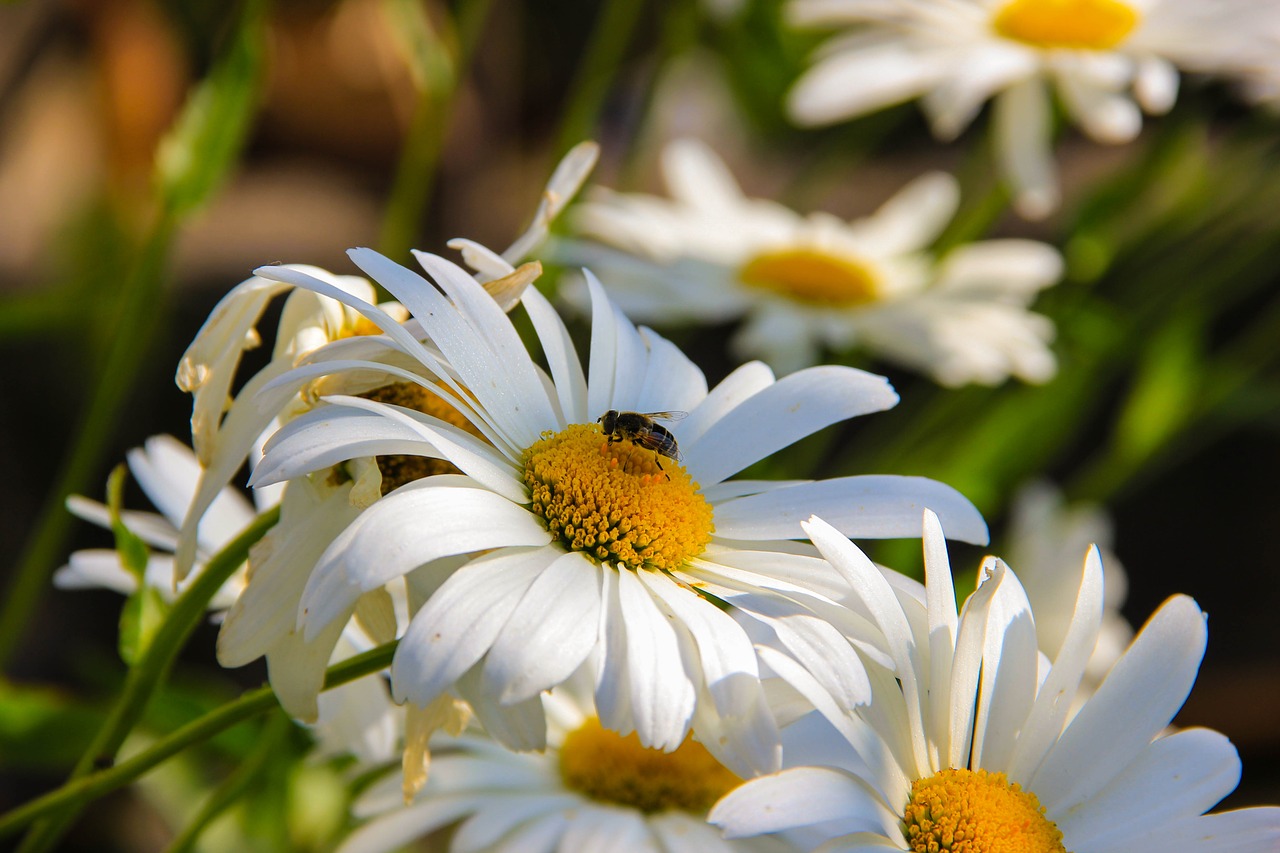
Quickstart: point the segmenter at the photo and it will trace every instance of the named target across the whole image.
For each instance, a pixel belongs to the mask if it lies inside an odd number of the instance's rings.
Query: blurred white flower
[[[1112,552],[1113,530],[1111,521],[1103,508],[1089,504],[1066,506],[1060,491],[1046,483],[1035,483],[1019,489],[1012,504],[1006,550],[1010,565],[1014,566],[1034,612],[1040,649],[1050,660],[1055,659],[1066,638],[1073,614],[1060,603],[1072,600],[1081,580],[1082,565],[1079,556],[1095,545],[1106,568],[1103,615],[1096,646],[1088,664],[1079,692],[1082,698],[1093,691],[1129,645],[1134,630],[1119,612],[1128,592],[1127,577],[1119,561]]]
[[[818,366],[778,380],[759,362],[744,365],[709,392],[703,373],[669,341],[629,323],[592,280],[593,321],[589,363],[584,370],[559,316],[534,288],[522,300],[550,371],[535,363],[510,318],[466,271],[434,255],[417,254],[433,282],[365,248],[351,258],[410,310],[438,351],[430,350],[378,309],[291,269],[271,268],[257,271],[344,301],[384,327],[385,336],[365,338],[406,361],[399,378],[447,401],[482,437],[410,408],[343,395],[285,425],[269,442],[252,483],[295,482],[351,456],[396,454],[448,460],[462,473],[411,480],[367,508],[318,556],[297,606],[278,616],[312,641],[346,622],[364,595],[406,575],[419,602],[391,670],[396,696],[423,708],[457,690],[495,738],[514,748],[541,748],[546,734],[539,694],[563,681],[591,654],[597,655],[596,702],[609,729],[638,732],[645,747],[674,748],[709,714],[734,721],[724,738],[707,744],[755,770],[777,761],[768,747],[774,723],[762,701],[754,653],[742,628],[695,589],[759,612],[766,620],[790,613],[832,655],[833,629],[806,613],[841,583],[812,557],[799,557],[800,519],[821,508],[850,536],[910,537],[925,505],[942,513],[959,539],[985,541],[986,526],[970,503],[950,487],[919,477],[853,476],[813,482],[730,480],[737,472],[827,425],[890,407],[898,398],[883,378],[847,367]],[[660,409],[689,413],[660,432],[644,425],[606,435],[598,421],[608,412],[656,412]],[[326,361],[332,347],[316,351],[276,384],[286,390],[301,378],[370,367],[350,360]]]
[[[629,316],[654,323],[744,321],[732,344],[740,355],[763,358],[782,373],[819,362],[822,348],[841,350],[854,347],[923,372],[945,385],[996,384],[1011,376],[1042,383],[1053,376],[1057,365],[1048,344],[1054,331],[1049,319],[1026,310],[1039,291],[1059,280],[1063,264],[1055,248],[1029,240],[992,240],[960,245],[937,259],[926,250],[956,211],[959,190],[951,176],[933,172],[912,182],[870,216],[849,223],[827,213],[800,214],[774,202],[745,196],[723,162],[702,143],[682,139],[665,148],[662,167],[671,198],[601,191],[576,208],[575,230],[595,242],[569,241],[556,250],[562,260],[599,271],[612,296]]]
[[[197,575],[206,560],[227,545],[255,519],[258,512],[243,494],[229,486],[220,490],[201,520],[196,538],[196,572],[179,583],[175,581],[173,553],[178,544],[179,528],[191,503],[201,470],[191,449],[169,435],[157,435],[147,439],[143,447],[130,450],[125,458],[134,479],[160,513],[121,510],[123,524],[150,547],[144,582],[158,591],[165,600],[172,601]],[[115,549],[89,549],[73,552],[67,564],[54,572],[53,585],[66,589],[107,588],[128,596],[137,589],[139,579],[124,567]],[[108,530],[112,526],[108,507],[75,494],[67,499],[67,509],[78,517]],[[223,611],[231,605],[245,585],[243,566],[226,581],[209,603],[210,610]]]
[[[1141,129],[1142,113],[1163,114],[1174,104],[1179,86],[1179,69],[1237,76],[1251,60],[1263,61],[1268,49],[1259,35],[1280,16],[1280,5],[1252,0],[855,0],[794,0],[789,9],[792,24],[852,26],[853,30],[829,42],[791,92],[787,107],[798,123],[827,124],[918,97],[937,137],[951,140],[968,125],[986,100],[994,98],[994,129],[1000,164],[1014,190],[1016,206],[1025,217],[1041,217],[1055,209],[1060,199],[1052,156],[1052,92],[1056,93],[1071,119],[1096,141],[1116,144],[1133,139]]]
[[[539,850],[577,853],[611,850],[641,853],[784,853],[798,849],[776,837],[727,841],[704,819],[711,804],[740,781],[697,742],[688,738],[671,752],[642,747],[636,735],[622,736],[601,726],[591,699],[590,674],[566,682],[541,698],[548,722],[547,749],[539,754],[515,753],[478,734],[433,740],[433,775],[412,803],[405,805],[398,778],[388,778],[360,798],[355,807],[356,816],[370,819],[345,840],[338,853],[376,853],[397,850],[440,829],[457,826],[446,848],[453,853],[482,850],[494,853],[525,853]]]
[[[1073,597],[1055,605],[1072,611],[1071,624],[1057,657],[1051,662],[1038,651],[1034,615],[1018,579],[1001,561],[988,557],[980,584],[957,616],[953,586],[940,527],[932,516],[925,518],[926,587],[924,601],[902,593],[843,536],[816,518],[805,526],[816,546],[849,580],[886,641],[892,667],[866,662],[874,693],[870,704],[852,709],[813,682],[807,694],[855,750],[857,758],[789,769],[743,784],[714,807],[709,818],[735,838],[805,828],[829,851],[940,850],[962,833],[968,849],[1028,853],[1157,853],[1223,853],[1280,849],[1280,808],[1268,807],[1204,814],[1237,786],[1242,768],[1235,749],[1221,733],[1199,728],[1163,733],[1191,690],[1208,640],[1204,615],[1190,597],[1172,596],[1152,617],[1104,681],[1074,717],[1071,702],[1095,647],[1102,614],[1102,566],[1096,549],[1090,550]],[[765,652],[780,668],[796,668],[786,655]]]

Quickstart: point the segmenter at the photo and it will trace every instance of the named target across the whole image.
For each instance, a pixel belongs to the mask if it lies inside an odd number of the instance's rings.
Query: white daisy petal
[[[1013,189],[1015,206],[1024,217],[1041,220],[1059,204],[1056,170],[1051,157],[1050,118],[1048,96],[1041,81],[1029,80],[1016,84],[994,99],[993,118],[996,144],[1004,174]]]
[[[1174,596],[1155,612],[1093,696],[1073,719],[1049,753],[1031,782],[1045,807],[1061,811],[1086,800],[1107,783],[1168,724],[1189,693],[1205,649],[1207,637],[1204,615],[1192,599],[1184,596]]]
[[[553,381],[560,396],[561,413],[565,419],[583,419],[588,411],[587,402],[587,383],[567,330],[563,322],[545,297],[532,288],[522,300],[548,361]]]
[[[693,711],[695,692],[689,676],[677,662],[682,663],[674,620],[630,571],[617,571],[619,600],[626,627],[627,664],[632,718],[642,743],[660,749],[674,749],[684,740]]]
[[[1029,780],[1061,731],[1071,707],[1071,699],[1075,695],[1097,642],[1103,611],[1103,584],[1101,560],[1096,547],[1091,547],[1086,557],[1083,578],[1079,586],[1075,606],[1069,628],[1048,675],[1038,691],[1034,707],[1027,717],[1027,722],[1019,736],[1008,771],[1010,778],[1016,781]]]
[[[596,645],[601,605],[600,586],[584,581],[584,575],[599,575],[603,570],[578,553],[569,553],[561,556],[544,569],[528,588],[498,635],[486,657],[484,677],[488,687],[505,703],[528,699],[568,678]]]
[[[689,460],[686,466],[696,481],[716,484],[757,461],[832,423],[889,408],[896,404],[898,397],[885,378],[851,368],[828,365],[806,369],[782,378],[749,397],[712,425],[684,451]],[[746,428],[752,424],[761,424],[759,429]]]
[[[776,381],[773,371],[763,362],[751,361],[738,367],[713,388],[697,407],[691,410],[689,417],[680,424],[680,433],[687,446],[691,446],[699,440],[709,427],[718,422],[743,402],[759,393]]]
[[[414,839],[428,834],[438,828],[448,825],[475,808],[476,804],[484,801],[480,795],[466,795],[425,800],[398,811],[390,813],[362,826],[349,836],[338,849],[337,853],[389,853],[401,848]]]
[[[1241,763],[1234,747],[1224,735],[1207,729],[1191,728],[1156,739],[1096,797],[1083,807],[1072,811],[1057,822],[1079,846],[1098,847],[1140,843],[1151,828],[1189,814],[1199,815],[1207,811],[1235,789],[1241,777]],[[1198,773],[1193,776],[1182,772],[1187,767],[1197,767]]]
[[[605,853],[616,850],[636,851],[636,853],[661,853],[641,816],[633,812],[597,806],[584,805],[566,829],[557,848],[564,853]]]
[[[1160,115],[1169,111],[1176,100],[1180,83],[1178,71],[1173,64],[1161,58],[1152,56],[1139,62],[1134,83],[1134,93],[1145,111],[1154,115]]]
[[[493,556],[475,561],[454,573],[414,617],[396,651],[391,671],[397,701],[411,701],[420,707],[428,705],[482,657],[488,650],[528,589],[555,558],[548,551],[515,548],[504,550]],[[476,596],[477,589],[483,591],[483,596]]]
[[[864,787],[856,779],[838,771],[820,767],[805,767],[786,770],[750,781],[731,792],[717,803],[708,817],[708,821],[726,828],[726,837],[734,838],[775,832],[838,820],[847,831],[882,831],[885,813],[872,805]]]
[[[721,837],[717,830],[703,821],[676,811],[669,811],[656,814],[649,818],[648,823],[650,829],[656,836],[664,853],[734,853],[734,846]]]
[[[731,500],[716,507],[716,531],[719,536],[749,540],[800,538],[800,522],[816,514],[851,538],[891,538],[912,536],[919,528],[921,512],[927,508],[938,515],[949,537],[984,545],[988,540],[987,528],[981,516],[968,500],[950,487],[925,478],[878,475],[863,475],[800,484]]]
[[[450,840],[450,853],[481,853],[490,849],[501,841],[503,837],[523,824],[544,815],[572,808],[578,805],[577,799],[567,795],[531,795],[522,793],[487,797],[484,809],[479,811],[461,825]]]
[[[549,534],[528,511],[489,491],[471,488],[441,488],[429,478],[408,484],[375,504],[335,539],[313,570],[300,604],[299,623],[304,624],[309,634],[347,608],[362,593],[378,587],[431,560],[450,555],[508,546],[545,545],[551,540]],[[424,518],[432,519],[430,526],[419,523]]]
[[[854,116],[915,97],[934,84],[942,70],[933,57],[903,50],[895,46],[881,46],[854,53],[837,54],[821,61],[802,76],[788,96],[787,109],[794,120],[805,125],[819,125]],[[849,80],[859,81],[860,85],[850,85]]]

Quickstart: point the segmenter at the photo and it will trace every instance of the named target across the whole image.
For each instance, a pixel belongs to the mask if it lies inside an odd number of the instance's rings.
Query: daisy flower
[[[663,171],[671,198],[601,192],[576,208],[575,228],[594,243],[570,242],[564,251],[570,261],[588,264],[609,283],[610,292],[627,314],[647,321],[713,323],[744,318],[732,344],[740,355],[764,358],[781,373],[818,362],[821,348],[844,350],[853,346],[928,374],[945,385],[996,384],[1012,375],[1036,383],[1052,378],[1057,365],[1048,344],[1054,334],[1051,321],[1026,309],[1039,291],[1059,280],[1063,265],[1057,250],[1036,241],[1007,239],[962,244],[938,259],[926,251],[956,211],[959,190],[953,177],[931,172],[908,185],[869,217],[848,222],[821,211],[805,216],[774,202],[746,197],[723,162],[701,142],[681,139],[664,150]]]
[[[604,726],[624,734],[637,731],[644,746],[674,750],[701,717],[732,719],[724,738],[707,746],[747,769],[775,765],[774,724],[762,699],[753,646],[732,618],[695,591],[706,583],[758,591],[765,618],[787,621],[796,644],[858,664],[830,627],[805,609],[845,586],[838,576],[791,557],[804,550],[800,520],[821,509],[851,537],[918,536],[918,512],[927,505],[944,515],[960,539],[985,541],[986,525],[969,502],[947,486],[918,477],[856,476],[809,482],[728,479],[757,461],[829,424],[890,407],[898,400],[885,379],[847,367],[814,367],[777,380],[763,363],[746,364],[709,392],[702,372],[670,342],[627,321],[590,276],[593,312],[589,365],[583,370],[561,319],[534,288],[521,300],[548,366],[534,362],[507,314],[464,270],[434,255],[415,253],[433,283],[365,248],[350,257],[410,310],[440,357],[375,308],[297,271],[268,267],[257,272],[344,301],[381,326],[386,334],[372,339],[418,362],[398,375],[449,403],[479,435],[412,409],[358,397],[328,396],[329,405],[293,420],[274,435],[252,477],[254,485],[294,480],[353,456],[400,454],[442,458],[461,471],[407,482],[363,511],[319,557],[296,609],[298,627],[309,639],[348,619],[362,595],[404,576],[417,607],[391,667],[395,697],[423,708],[456,689],[495,738],[514,748],[542,748],[546,730],[539,693],[558,685],[592,655],[596,668],[595,700]],[[365,365],[331,358],[328,349],[315,352],[280,383]],[[618,429],[606,436],[599,422],[611,413]],[[845,680],[853,702],[863,686],[856,677]]]
[[[1142,127],[1142,112],[1161,114],[1173,106],[1179,85],[1179,69],[1236,75],[1241,56],[1265,55],[1258,36],[1278,15],[1274,4],[1242,0],[954,0],[795,0],[789,10],[796,25],[854,25],[859,28],[830,42],[791,92],[787,106],[795,121],[811,125],[827,124],[918,97],[937,137],[951,140],[968,125],[985,101],[992,97],[995,140],[1001,166],[1015,193],[1015,205],[1026,217],[1042,217],[1057,207],[1059,196],[1051,151],[1052,123],[1051,91],[1056,93],[1070,118],[1097,142],[1120,143],[1133,139]]]
[[[809,693],[862,759],[847,766],[797,766],[744,784],[716,805],[709,818],[737,838],[804,827],[829,841],[823,851],[931,851],[960,848],[988,853],[1137,853],[1174,850],[1184,853],[1276,850],[1280,844],[1280,809],[1268,807],[1206,814],[1240,779],[1240,763],[1234,747],[1220,733],[1196,727],[1165,734],[1193,684],[1207,642],[1205,616],[1191,598],[1176,595],[1159,608],[1086,704],[1070,717],[1071,701],[1095,646],[1103,609],[1102,567],[1096,548],[1086,556],[1065,641],[1053,662],[1038,653],[1033,612],[1016,577],[1000,560],[987,559],[982,582],[957,616],[950,572],[937,518],[925,517],[926,588],[924,600],[902,594],[840,533],[816,518],[805,526],[815,545],[854,586],[884,635],[894,668],[866,663],[874,693],[870,704],[851,710],[816,687]],[[786,656],[769,656],[786,669]]]
[[[548,722],[547,749],[539,754],[513,752],[478,734],[435,741],[435,773],[412,803],[405,805],[397,779],[390,776],[356,802],[355,815],[369,820],[351,834],[339,848],[339,853],[376,853],[397,850],[444,828],[457,827],[446,849],[457,852],[475,850],[512,853],[541,850],[577,853],[601,849],[666,853],[785,853],[799,849],[776,837],[726,841],[705,819],[709,806],[742,781],[692,738],[668,752],[643,747],[634,733],[625,737],[602,727],[593,706],[589,678],[576,677],[541,697]]]

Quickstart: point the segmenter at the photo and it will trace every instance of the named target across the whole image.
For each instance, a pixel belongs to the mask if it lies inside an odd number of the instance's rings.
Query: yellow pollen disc
[[[524,481],[530,490],[532,511],[543,518],[550,532],[571,550],[579,551],[602,563],[618,564],[631,569],[674,570],[704,550],[714,529],[712,509],[680,463],[662,456],[660,468],[656,452],[624,440],[609,444],[597,425],[575,424],[558,433],[548,433],[524,452]]]
[[[1136,27],[1140,19],[1139,12],[1121,0],[1012,0],[998,10],[993,22],[994,29],[1001,36],[1042,48],[1107,50],[1121,43]]]
[[[595,800],[634,808],[646,813],[678,809],[703,816],[718,799],[743,781],[722,765],[700,744],[688,738],[672,753],[642,746],[636,733],[624,736],[605,729],[594,716],[568,735],[560,751],[560,773],[565,786]]]
[[[778,293],[803,302],[840,306],[852,306],[875,302],[880,296],[880,287],[877,277],[869,267],[853,259],[837,257],[810,249],[787,249],[760,254],[748,261],[740,270],[739,277],[745,284]]]
[[[904,830],[909,850],[918,853],[1065,853],[1061,831],[1046,817],[1036,795],[1008,781],[1004,773],[989,773],[985,770],[947,769],[912,783],[912,792],[904,811]]]
[[[361,395],[367,399],[412,409],[435,417],[481,438],[482,434],[459,412],[436,395],[413,383],[403,382],[387,385]],[[460,473],[458,469],[446,460],[414,455],[390,455],[375,457],[382,476],[381,494],[385,495],[406,483],[432,475]]]

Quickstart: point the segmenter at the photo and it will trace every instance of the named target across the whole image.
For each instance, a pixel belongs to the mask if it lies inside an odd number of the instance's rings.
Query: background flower
[[[1057,251],[1030,239],[985,241],[958,245],[939,258],[928,250],[958,208],[958,186],[950,176],[934,172],[915,179],[869,216],[846,223],[821,211],[803,216],[773,201],[746,197],[719,158],[699,141],[679,140],[664,149],[664,176],[672,199],[601,191],[576,209],[575,229],[593,242],[570,241],[557,250],[566,262],[586,264],[599,272],[624,311],[638,319],[664,324],[744,319],[732,342],[737,355],[763,358],[782,373],[818,362],[825,350],[840,353],[854,347],[925,373],[946,385],[997,384],[1012,375],[1033,382],[1047,381],[1055,371],[1050,321],[1026,310],[1039,291],[1057,282],[1063,268]]]

